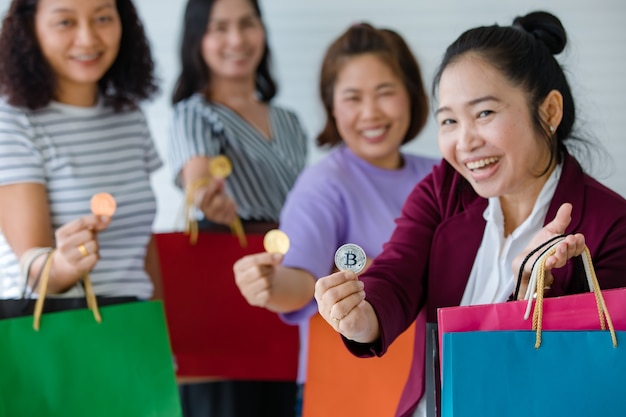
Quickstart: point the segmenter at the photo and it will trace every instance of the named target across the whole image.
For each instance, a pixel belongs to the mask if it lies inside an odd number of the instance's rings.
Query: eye
[[[442,119],[440,122],[440,126],[443,126],[455,124],[457,122],[453,119],[447,118],[446,119]]]
[[[109,22],[113,20],[113,17],[110,15],[101,15],[103,16],[99,16],[95,19],[99,22],[104,23]]]
[[[257,22],[255,19],[249,18],[251,19],[246,19],[241,22],[241,27],[244,28],[254,28],[257,26]]]
[[[209,26],[209,30],[207,30],[211,33],[226,33],[228,29],[228,28],[226,24],[221,24],[217,23]]]
[[[484,110],[478,113],[478,117],[481,118],[486,117],[494,113],[493,111],[489,110]]]
[[[64,28],[69,27],[73,24],[72,20],[68,19],[61,19],[63,20],[59,20],[56,24],[56,26]]]

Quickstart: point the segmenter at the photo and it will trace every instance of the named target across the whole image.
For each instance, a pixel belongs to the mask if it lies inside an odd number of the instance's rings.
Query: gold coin
[[[225,178],[229,176],[232,170],[232,166],[228,158],[222,155],[218,155],[210,159],[209,164],[209,170],[211,175],[216,178]]]
[[[265,250],[269,253],[278,253],[285,254],[289,249],[290,244],[288,236],[283,232],[277,229],[274,229],[267,232],[264,237],[263,243]]]

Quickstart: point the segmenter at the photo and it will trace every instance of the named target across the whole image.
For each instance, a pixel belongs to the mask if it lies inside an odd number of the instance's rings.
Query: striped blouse
[[[175,184],[182,188],[180,174],[183,167],[192,157],[224,155],[230,159],[234,170],[226,180],[227,190],[238,205],[238,215],[245,220],[273,221],[277,223],[284,202],[297,177],[305,166],[307,153],[307,138],[297,116],[292,112],[275,106],[269,105],[269,120],[272,136],[270,140],[266,139],[260,131],[227,107],[217,104],[208,103],[201,95],[196,94],[174,105],[170,128],[169,141],[169,156]]]
[[[144,266],[146,249],[156,211],[156,201],[150,182],[150,174],[162,165],[153,142],[143,113],[139,110],[116,113],[100,104],[91,108],[82,108],[55,103],[36,111],[17,109],[0,100],[0,186],[21,183],[36,183],[46,185],[54,230],[70,221],[90,213],[90,200],[93,194],[106,191],[116,198],[117,208],[109,227],[98,234],[101,258],[90,275],[97,295],[150,297],[154,288]],[[0,284],[0,298],[20,297],[25,284],[19,280],[19,266],[17,258],[0,230],[0,267],[3,272]],[[73,295],[77,291],[70,291],[67,295]]]

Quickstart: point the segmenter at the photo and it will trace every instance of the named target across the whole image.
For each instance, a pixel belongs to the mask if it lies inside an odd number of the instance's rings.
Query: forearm
[[[298,310],[306,306],[314,298],[315,278],[309,272],[299,269],[277,266],[271,285],[270,294],[270,298],[266,306],[267,310],[283,313]]]

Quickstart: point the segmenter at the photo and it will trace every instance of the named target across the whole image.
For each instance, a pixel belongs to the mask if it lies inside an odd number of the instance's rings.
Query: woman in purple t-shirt
[[[323,160],[303,172],[288,197],[280,218],[280,227],[290,238],[290,248],[285,256],[264,253],[245,256],[234,265],[235,278],[241,292],[250,304],[281,313],[284,320],[300,325],[302,351],[300,361],[299,382],[304,383],[309,319],[317,310],[313,296],[316,279],[333,271],[334,251],[344,243],[355,243],[363,247],[369,260],[381,253],[383,243],[388,239],[406,198],[418,181],[431,171],[437,160],[403,153],[400,149],[402,145],[414,139],[427,121],[428,105],[418,63],[402,38],[391,30],[377,29],[365,23],[352,26],[329,46],[322,65],[320,87],[321,97],[327,116],[326,124],[316,140],[319,146],[335,147]]]

